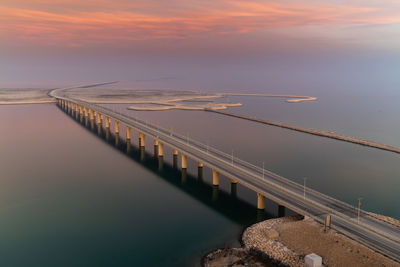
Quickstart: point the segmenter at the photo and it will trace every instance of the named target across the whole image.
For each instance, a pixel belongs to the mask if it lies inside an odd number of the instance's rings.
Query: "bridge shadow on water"
[[[66,111],[60,107],[58,107],[83,127],[101,140],[131,159],[145,167],[154,174],[168,183],[186,193],[186,194],[221,214],[232,221],[243,226],[247,226],[256,222],[276,217],[264,210],[260,210],[247,202],[237,197],[237,184],[231,184],[231,193],[223,191],[216,187],[207,183],[203,182],[203,171],[199,169],[197,177],[189,173],[185,170],[178,169],[177,156],[174,156],[172,164],[166,161],[161,157],[157,156],[157,151],[154,147],[154,153],[147,152],[144,148],[133,145],[122,138],[118,135],[111,133],[110,129],[104,128],[102,124],[98,124],[84,116]],[[283,216],[285,212],[280,210],[278,216]]]

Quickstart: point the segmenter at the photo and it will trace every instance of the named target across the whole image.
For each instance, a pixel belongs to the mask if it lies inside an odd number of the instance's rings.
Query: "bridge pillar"
[[[257,205],[257,209],[263,209],[261,210],[265,209],[265,198],[261,193],[257,193],[258,198]]]
[[[203,177],[203,166],[204,166],[202,162],[199,161],[198,164],[198,180],[201,181],[202,181]]]
[[[128,142],[126,144],[126,153],[129,154],[130,154],[131,150],[131,144],[132,143]]]
[[[101,124],[97,124],[97,132],[98,136],[101,136],[102,132],[102,125]]]
[[[94,121],[94,111],[91,109],[89,109],[90,119],[92,121]]]
[[[233,197],[237,197],[237,183],[231,183],[231,196]]]
[[[79,105],[79,111],[81,118],[83,115],[83,110],[81,105]]]
[[[100,126],[102,123],[102,117],[101,113],[98,113],[97,122]]]
[[[106,128],[109,129],[110,127],[110,117],[106,116]]]
[[[219,190],[217,186],[213,186],[212,191],[212,201],[216,201],[218,200]]]
[[[218,186],[219,184],[219,175],[218,171],[217,171],[213,169],[212,168],[213,180],[213,184],[214,186]]]
[[[173,168],[176,169],[178,168],[178,152],[175,148],[173,151]]]
[[[86,107],[83,108],[85,117],[86,119],[88,116],[88,111]]]
[[[145,135],[143,133],[139,132],[139,146],[141,147],[145,147]]]
[[[111,133],[110,132],[110,128],[106,128],[106,141],[109,142],[110,141],[110,137]]]
[[[187,177],[187,169],[182,169],[181,174],[181,183],[182,185],[186,183]]]
[[[115,146],[118,147],[119,147],[120,143],[120,138],[118,133],[115,133]]]
[[[285,215],[285,206],[278,204],[278,217],[284,217]]]
[[[201,181],[203,180],[203,167],[198,167],[198,180]]]
[[[127,143],[129,141],[130,143],[131,135],[131,128],[128,126],[126,126],[126,137]]]
[[[181,161],[182,169],[187,169],[187,156],[185,154],[181,153]]]
[[[78,106],[79,105],[75,104],[75,112],[78,113]]]
[[[164,160],[162,156],[159,156],[158,159],[158,171],[160,171],[160,173],[163,169],[163,160]]]
[[[119,121],[115,120],[115,134],[119,134]]]
[[[155,154],[153,154],[155,158],[157,157],[158,153],[158,145],[159,143],[157,139],[154,139],[154,149],[153,153]]]
[[[164,152],[163,147],[163,143],[159,142],[158,151],[158,156],[161,157],[163,156]]]

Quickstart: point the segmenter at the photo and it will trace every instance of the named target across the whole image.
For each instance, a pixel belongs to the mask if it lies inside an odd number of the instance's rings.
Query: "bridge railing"
[[[243,160],[213,147],[205,144],[173,131],[147,122],[131,116],[127,114],[116,111],[106,107],[79,101],[83,105],[90,106],[94,109],[103,109],[103,113],[106,110],[111,113],[116,113],[123,118],[127,118],[143,125],[148,128],[160,133],[168,135],[179,140],[187,145],[194,147],[203,151],[223,158],[227,161],[231,161],[232,165],[239,165],[246,168],[251,171],[257,180],[267,182],[262,176],[267,176],[274,179],[284,185],[288,185],[294,187],[299,191],[304,190],[303,186],[279,175]],[[333,198],[314,190],[310,188],[306,188],[307,197],[307,201],[313,202],[318,206],[322,205],[309,198],[311,196],[326,200],[332,203],[339,205],[356,214],[357,208],[346,203]],[[383,221],[362,210],[359,211],[363,214],[375,220]],[[338,212],[334,209],[325,205],[325,208],[335,214]],[[296,192],[286,190],[286,188],[280,186],[280,188],[292,194]]]

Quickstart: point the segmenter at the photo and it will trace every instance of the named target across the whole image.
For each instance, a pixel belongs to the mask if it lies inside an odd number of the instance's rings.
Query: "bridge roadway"
[[[63,91],[54,90],[52,96],[86,107],[111,118],[144,134],[157,140],[165,145],[178,150],[186,156],[215,170],[226,177],[237,181],[244,186],[300,214],[308,216],[323,224],[327,214],[332,216],[332,228],[357,241],[395,260],[400,262],[400,228],[371,216],[362,211],[358,221],[357,216],[357,209],[345,203],[306,187],[306,195],[304,199],[304,187],[285,178],[266,170],[260,168],[223,152],[186,137],[162,128],[128,116],[98,105],[66,97],[60,93]]]

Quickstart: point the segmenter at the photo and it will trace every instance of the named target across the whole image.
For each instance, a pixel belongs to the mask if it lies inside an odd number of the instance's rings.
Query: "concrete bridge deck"
[[[304,198],[304,187],[285,178],[244,161],[193,140],[159,127],[125,115],[101,106],[65,97],[62,92],[56,90],[51,93],[65,109],[75,105],[75,113],[79,107],[83,107],[92,112],[90,116],[93,121],[93,112],[105,116],[109,123],[109,118],[114,119],[117,123],[119,131],[119,124],[123,124],[129,129],[138,131],[143,144],[144,137],[150,137],[157,141],[162,156],[164,145],[171,147],[175,151],[180,151],[182,160],[182,167],[186,169],[186,159],[190,158],[212,169],[214,176],[213,182],[216,187],[219,183],[219,173],[235,182],[239,183],[254,191],[258,194],[258,207],[264,209],[264,196],[300,214],[309,216],[319,222],[324,223],[326,216],[331,214],[332,222],[332,228],[395,260],[400,262],[400,228],[386,222],[377,219],[364,212],[360,213],[360,217],[358,221],[358,210],[345,203],[313,190],[307,188]]]

